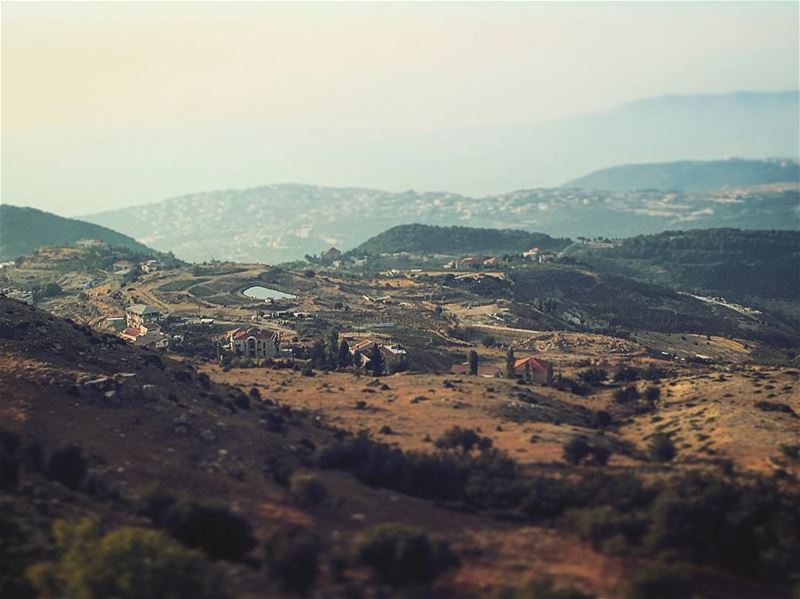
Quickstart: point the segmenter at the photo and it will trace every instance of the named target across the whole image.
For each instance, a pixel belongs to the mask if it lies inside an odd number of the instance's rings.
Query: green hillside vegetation
[[[675,289],[707,295],[723,296],[727,299],[742,301],[761,299],[796,300],[800,295],[800,231],[763,231],[727,229],[674,231],[625,239],[616,247],[609,249],[582,248],[575,252],[575,257],[601,271],[666,286]]]
[[[44,246],[60,246],[71,245],[81,239],[99,239],[111,246],[124,248],[142,253],[155,254],[151,249],[132,238],[105,227],[79,220],[60,217],[56,215],[35,209],[4,204],[0,206],[0,260],[9,260],[31,253]]]
[[[454,226],[450,227],[411,224],[393,227],[363,243],[353,250],[353,254],[374,254],[404,252],[431,254],[457,255],[475,253],[493,253],[518,252],[537,247],[543,250],[558,251],[570,245],[570,239],[557,239],[545,234],[511,229],[490,229]]]
[[[740,187],[778,183],[800,183],[800,163],[793,160],[754,160],[732,159],[717,161],[687,161],[647,164],[632,164],[610,167],[593,172],[583,177],[571,181],[561,186],[568,188],[585,188],[620,191],[632,191],[646,189],[693,191],[706,191],[728,187]]]

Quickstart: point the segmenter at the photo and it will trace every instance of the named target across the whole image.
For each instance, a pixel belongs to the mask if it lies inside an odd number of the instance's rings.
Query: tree
[[[335,368],[338,366],[339,336],[337,330],[332,330],[329,334],[328,347],[329,361],[332,367]]]
[[[473,376],[478,374],[478,366],[479,358],[477,353],[475,350],[471,350],[468,354],[469,374]]]
[[[516,375],[514,367],[515,359],[513,348],[509,347],[506,356],[505,374],[506,378],[512,379],[516,378]]]
[[[395,524],[381,524],[368,529],[361,535],[356,544],[356,553],[360,561],[374,570],[383,581],[395,585],[405,585],[419,583],[430,583],[449,569],[458,565],[459,560],[446,541],[427,534],[424,530]]]
[[[58,520],[53,526],[57,553],[56,562],[40,562],[30,567],[26,573],[39,597],[80,597],[90,599],[105,597],[115,597],[121,599],[136,599],[144,597],[190,597],[204,599],[228,597],[220,578],[198,552],[188,550],[158,531],[129,527],[119,528],[103,535],[96,525],[88,520],[73,524]]]
[[[377,343],[373,343],[370,354],[370,367],[374,376],[381,376],[384,372],[385,361],[382,353]]]
[[[319,368],[324,367],[327,361],[327,353],[324,341],[320,339],[316,339],[312,346],[310,356],[312,367]]]
[[[345,368],[351,365],[353,361],[351,356],[350,351],[349,345],[345,339],[341,339],[338,350],[337,363],[340,368]]]

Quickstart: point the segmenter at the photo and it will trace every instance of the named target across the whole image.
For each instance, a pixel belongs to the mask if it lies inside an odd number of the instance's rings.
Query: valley
[[[650,584],[702,585],[704,597],[753,596],[782,597],[791,581],[791,567],[773,564],[773,542],[791,552],[800,542],[773,519],[764,524],[787,537],[766,543],[752,559],[756,573],[741,572],[737,556],[693,557],[665,566],[660,556],[684,541],[660,536],[661,505],[670,505],[672,488],[715,502],[694,487],[696,478],[713,482],[714,492],[745,498],[762,486],[774,518],[786,518],[800,478],[797,450],[800,372],[795,321],[767,309],[750,312],[683,291],[618,275],[575,260],[577,254],[607,251],[608,242],[575,242],[538,237],[539,248],[516,251],[505,234],[477,231],[473,239],[506,253],[467,252],[471,234],[460,229],[399,229],[347,254],[330,250],[301,263],[277,265],[225,262],[187,264],[107,246],[42,249],[1,269],[2,288],[31,289],[35,307],[0,297],[0,402],[7,473],[0,499],[7,508],[5,525],[39,542],[3,555],[12,570],[0,571],[0,582],[19,597],[31,592],[24,568],[46,557],[47,527],[52,520],[100,516],[106,527],[151,527],[205,552],[207,576],[219,576],[233,597],[284,596],[312,587],[318,596],[370,595],[451,597],[512,596],[625,598]],[[358,552],[366,538],[388,521],[445,543],[459,559],[419,581],[398,584]],[[228,509],[214,517],[246,522],[247,537],[235,557],[216,558],[213,538],[188,541],[170,518],[144,507],[162,496],[190,513],[211,509],[199,500],[207,496]],[[18,443],[48,455],[75,446],[86,461],[78,481],[65,486],[52,471],[21,462]],[[735,500],[728,518],[751,518],[749,499]],[[286,546],[304,564],[276,560],[272,546]],[[236,346],[237,331],[275,345]],[[403,251],[380,252],[384,243],[406,245]],[[27,506],[19,501],[27,492],[41,499]],[[785,243],[767,232],[760,243]],[[414,248],[438,238],[434,251]]]

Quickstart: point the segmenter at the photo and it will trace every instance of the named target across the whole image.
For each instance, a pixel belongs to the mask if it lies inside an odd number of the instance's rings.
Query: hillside
[[[572,243],[566,239],[555,239],[546,234],[508,229],[487,229],[455,226],[445,227],[415,224],[393,227],[357,246],[352,252],[374,254],[404,252],[431,254],[457,255],[473,253],[490,253],[521,252],[537,246],[543,250],[559,251]]]
[[[553,237],[604,236],[618,237],[688,228],[731,227],[758,229],[796,228],[800,191],[793,185],[768,188],[738,188],[707,192],[668,193],[654,190],[633,192],[587,191],[576,189],[526,189],[498,195],[471,197],[445,192],[391,192],[368,189],[286,184],[235,190],[213,191],[182,196],[150,204],[85,216],[89,221],[118,230],[160,251],[173,251],[178,258],[195,262],[218,259],[246,262],[276,263],[300,259],[307,254],[316,254],[333,246],[346,251],[394,226],[415,223],[436,225],[541,231]]]
[[[431,597],[542,596],[538,589],[559,588],[558,597],[649,597],[653,582],[677,585],[683,597],[700,588],[708,598],[788,596],[798,573],[795,556],[798,548],[796,434],[797,370],[692,366],[647,358],[638,342],[584,334],[527,331],[514,348],[557,363],[562,380],[548,387],[503,378],[402,372],[378,379],[319,369],[220,366],[215,360],[197,365],[144,349],[15,301],[0,300],[0,528],[0,595],[24,599],[102,584],[111,592],[76,596],[247,598],[298,596]],[[748,349],[734,340],[697,335],[670,339],[671,346],[709,353],[723,344],[742,361]],[[592,385],[569,388],[586,366],[599,361],[629,375],[626,391],[603,375]],[[668,431],[675,444],[668,459],[652,452],[653,436]],[[505,349],[480,346],[481,358],[502,364]],[[680,569],[663,569],[663,557],[682,554]],[[755,522],[761,535],[747,536]]]
[[[720,296],[739,301],[758,301],[773,300],[796,301],[800,294],[800,231],[760,231],[729,229],[699,231],[672,231],[659,234],[625,239],[611,247],[594,247],[590,245],[574,248],[571,255],[603,271],[662,285],[688,292]]]
[[[140,252],[153,253],[148,247],[128,236],[106,227],[76,219],[65,218],[32,208],[20,207],[7,204],[0,204],[0,260],[9,260],[31,253],[44,246],[59,246],[70,245],[81,239],[99,239],[111,246],[120,247]]]
[[[708,191],[725,187],[741,187],[779,183],[789,183],[800,184],[800,162],[792,160],[754,160],[733,159],[718,161],[688,161],[648,164],[630,164],[602,169],[566,183],[561,187],[596,189],[622,191],[632,191],[642,189],[653,189],[679,191]]]

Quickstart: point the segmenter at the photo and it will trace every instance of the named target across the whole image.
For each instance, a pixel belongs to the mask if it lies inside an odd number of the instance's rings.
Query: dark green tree
[[[373,343],[370,353],[370,368],[374,376],[378,377],[384,373],[385,361],[383,356],[377,343]]]
[[[323,340],[318,339],[313,343],[310,354],[311,362],[312,367],[321,368],[325,366],[327,362],[327,355],[326,346]]]
[[[513,350],[510,346],[506,355],[505,374],[506,378],[512,379],[516,378],[516,374],[514,369],[515,357]]]
[[[340,368],[345,368],[353,364],[352,355],[351,357],[349,345],[345,339],[341,339],[338,349],[337,363]]]
[[[329,360],[330,363],[333,368],[336,368],[338,364],[339,340],[339,335],[336,330],[332,330],[329,334],[328,346]]]
[[[474,376],[478,374],[478,368],[479,358],[477,353],[475,350],[471,350],[468,354],[469,374]]]

